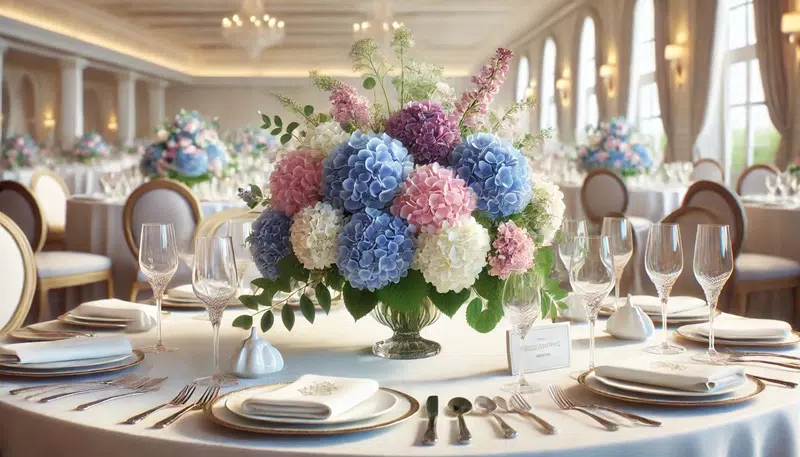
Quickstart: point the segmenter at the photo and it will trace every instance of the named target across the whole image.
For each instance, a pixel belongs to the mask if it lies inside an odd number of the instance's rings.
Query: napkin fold
[[[186,284],[168,290],[167,295],[171,298],[181,300],[200,300],[194,292],[192,284]]]
[[[106,318],[129,319],[128,328],[132,330],[145,330],[155,325],[157,320],[157,310],[155,306],[130,302],[112,298],[113,299],[104,299],[83,303],[70,312],[73,316],[85,317]]]
[[[673,297],[669,297],[667,304],[667,312],[669,316],[690,310],[707,306],[705,301],[698,298],[686,296],[677,296]],[[659,298],[654,296],[636,295],[631,296],[631,304],[638,307],[648,314],[661,314],[661,303]]]
[[[659,360],[654,360],[650,356],[646,357],[639,357],[600,366],[595,369],[597,375],[618,380],[693,392],[707,392],[712,393],[743,382],[745,378],[745,373],[743,368],[739,366],[723,365],[700,365]]]
[[[714,331],[715,337],[734,340],[745,339],[772,339],[783,338],[790,334],[792,329],[791,325],[783,321],[766,319],[736,318],[722,319],[715,320],[714,327]],[[708,336],[709,332],[709,328],[708,323],[704,323],[695,325],[695,330],[703,336]]]
[[[0,345],[0,359],[7,361],[17,361],[21,363],[44,363],[109,357],[126,355],[132,353],[130,342],[122,336],[109,336],[107,337],[94,337],[90,338],[82,337],[54,341],[32,342]]]
[[[304,375],[294,382],[282,388],[273,391],[262,393],[257,393],[243,402],[242,407],[244,413],[282,418],[313,419],[323,420],[331,418],[346,412],[370,398],[376,393],[379,387],[378,382],[370,379]]]

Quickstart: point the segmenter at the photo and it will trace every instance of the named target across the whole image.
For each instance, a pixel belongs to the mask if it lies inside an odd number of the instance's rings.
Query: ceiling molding
[[[558,6],[552,14],[547,15],[547,19],[535,27],[525,32],[509,42],[509,47],[514,48],[522,47],[528,44],[539,36],[547,34],[549,29],[587,3],[587,0],[568,0],[569,4]]]

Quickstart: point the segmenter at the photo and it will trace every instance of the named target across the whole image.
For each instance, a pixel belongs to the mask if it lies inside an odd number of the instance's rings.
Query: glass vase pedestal
[[[404,360],[428,358],[437,355],[441,350],[441,344],[421,337],[420,330],[434,323],[440,315],[438,309],[428,300],[417,310],[403,313],[395,310],[382,303],[377,305],[371,314],[378,322],[392,329],[394,333],[392,337],[375,343],[372,347],[372,352],[377,356],[390,359],[400,359]]]

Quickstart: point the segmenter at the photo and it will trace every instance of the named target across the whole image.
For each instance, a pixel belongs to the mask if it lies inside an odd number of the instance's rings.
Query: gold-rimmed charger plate
[[[7,376],[33,378],[45,378],[78,376],[107,373],[122,370],[139,364],[144,360],[145,356],[143,352],[139,350],[133,350],[131,357],[120,362],[107,365],[90,367],[82,369],[66,370],[29,371],[0,367],[0,375]]]
[[[760,380],[747,375],[748,382],[742,387],[731,393],[713,397],[671,397],[652,395],[619,389],[608,385],[595,378],[593,370],[581,374],[577,382],[594,393],[606,397],[627,402],[665,406],[690,407],[721,406],[742,403],[753,398],[765,390],[765,384]]]
[[[57,317],[56,320],[70,325],[80,327],[104,329],[119,330],[126,329],[129,324],[122,323],[110,322],[88,321],[81,320],[75,317],[69,312],[67,312]],[[162,319],[169,316],[169,312],[161,310]]]
[[[381,387],[381,390],[393,394],[398,398],[398,402],[391,410],[380,416],[360,422],[322,425],[314,425],[271,423],[248,419],[237,415],[227,408],[226,402],[231,396],[244,394],[248,391],[270,389],[274,390],[289,384],[287,383],[278,383],[267,385],[257,386],[233,391],[219,397],[213,402],[204,408],[205,415],[212,421],[224,427],[247,432],[270,435],[293,435],[310,436],[339,435],[377,430],[401,423],[408,419],[418,412],[420,408],[419,402],[411,396],[395,390]]]
[[[716,336],[714,340],[716,346],[749,347],[778,347],[793,346],[800,343],[800,332],[792,331],[788,336],[782,339],[768,340],[737,340],[721,339]],[[702,343],[708,343],[708,338],[698,333],[690,332],[680,327],[675,331],[675,335],[686,340]]]

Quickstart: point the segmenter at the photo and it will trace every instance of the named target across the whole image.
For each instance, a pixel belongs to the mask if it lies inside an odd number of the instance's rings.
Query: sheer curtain
[[[696,7],[693,34],[697,40],[693,51],[691,72],[694,74],[691,79],[692,88],[691,111],[691,133],[694,137],[694,159],[711,158],[724,165],[724,144],[725,140],[723,98],[724,61],[727,48],[727,7],[723,1],[711,0],[707,2],[697,2]],[[705,79],[696,75],[707,72],[706,83],[706,98],[696,100],[695,95],[702,92],[702,88],[694,89]],[[710,39],[704,48],[701,40]],[[706,47],[710,55],[703,56],[703,52]],[[713,4],[712,10],[707,4]]]
[[[661,119],[666,140],[666,145],[663,156],[663,163],[671,162],[677,159],[673,146],[674,138],[673,123],[671,113],[672,90],[670,79],[670,64],[663,57],[665,47],[670,43],[669,10],[668,0],[654,0],[655,32],[655,44],[656,78]]]

